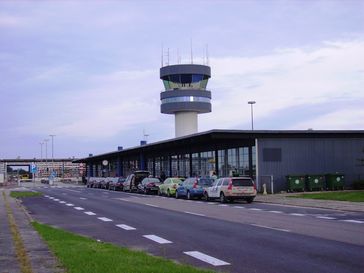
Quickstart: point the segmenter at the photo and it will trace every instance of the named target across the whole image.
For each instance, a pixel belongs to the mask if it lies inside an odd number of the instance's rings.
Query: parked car
[[[87,178],[86,187],[88,188],[92,188],[93,184],[95,180],[95,178],[93,177],[89,177]]]
[[[103,177],[97,177],[96,176],[95,181],[93,184],[93,188],[101,188],[101,186],[105,178]]]
[[[196,197],[200,199],[204,196],[204,192],[207,187],[211,186],[214,181],[214,179],[205,177],[190,177],[185,180],[176,190],[176,198],[184,197],[188,199],[191,199]]]
[[[215,181],[212,185],[205,190],[204,195],[206,201],[212,199],[220,199],[220,202],[223,203],[227,201],[233,201],[238,199],[247,201],[248,203],[252,203],[257,193],[255,184],[253,180],[249,177],[223,177],[225,178],[220,178]]]
[[[107,189],[116,191],[118,190],[122,190],[123,188],[123,183],[125,180],[125,178],[121,177],[116,177],[112,178],[109,184],[109,188]]]
[[[104,189],[108,189],[110,181],[112,180],[112,177],[106,177],[101,181],[100,188]]]
[[[137,191],[138,187],[138,185],[144,178],[149,176],[151,172],[147,171],[135,171],[127,177],[125,181],[123,183],[123,191]]]
[[[147,177],[143,179],[141,183],[139,183],[138,188],[138,192],[140,192],[145,194],[156,193],[154,194],[158,193],[159,187],[159,186],[161,183],[162,182],[158,179],[160,178],[151,177]]]
[[[182,184],[182,180],[181,180],[178,178],[168,178],[164,180],[164,181],[159,187],[158,195],[167,195],[168,197],[175,196],[177,187],[181,184]]]

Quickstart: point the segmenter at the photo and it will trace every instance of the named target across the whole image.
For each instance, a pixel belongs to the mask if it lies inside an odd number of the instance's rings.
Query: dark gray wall
[[[258,174],[261,182],[261,177],[265,175],[273,175],[274,181],[275,192],[287,189],[286,180],[285,176],[291,174],[322,174],[339,172],[345,174],[345,185],[350,186],[355,179],[364,179],[364,166],[360,166],[359,159],[364,158],[364,138],[311,138],[313,139],[304,138],[300,139],[284,138],[282,139],[258,139]],[[281,161],[264,161],[263,152],[265,148],[267,149],[277,148],[281,149]],[[272,160],[279,159],[279,155],[276,154],[277,150],[270,150],[274,153],[267,157],[267,150],[265,151],[266,159]]]

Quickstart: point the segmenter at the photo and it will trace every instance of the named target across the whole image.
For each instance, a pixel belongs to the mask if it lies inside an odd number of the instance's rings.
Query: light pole
[[[54,171],[54,137],[57,136],[52,134],[48,136],[52,137],[51,138],[52,152],[52,174]]]
[[[43,146],[44,142],[41,142],[39,143],[41,147],[41,152],[40,157],[42,163],[43,157]]]
[[[47,152],[47,144],[49,140],[50,139],[44,139],[45,147],[46,147],[45,152],[45,156],[46,168],[47,176],[48,174],[48,166],[47,159],[48,159],[47,155],[48,157]]]
[[[254,130],[253,115],[253,104],[257,103],[254,101],[248,101],[248,104],[252,105],[251,106],[251,124],[252,130]]]

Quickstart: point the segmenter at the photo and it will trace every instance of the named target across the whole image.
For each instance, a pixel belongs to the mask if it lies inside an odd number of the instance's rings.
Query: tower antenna
[[[209,65],[209,59],[208,48],[208,44],[206,44],[206,64]]]
[[[164,56],[163,42],[161,45],[161,66],[162,68],[164,64],[163,63],[163,54]]]
[[[192,42],[192,37],[190,41],[191,51],[191,64],[193,64],[193,55]]]

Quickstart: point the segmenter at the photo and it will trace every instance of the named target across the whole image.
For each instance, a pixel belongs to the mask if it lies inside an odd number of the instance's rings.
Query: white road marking
[[[60,201],[60,199],[52,199],[55,201]]]
[[[187,214],[189,214],[199,216],[206,216],[203,214],[196,213],[185,211],[183,211]]]
[[[79,198],[82,200],[87,200],[87,198],[81,197]]]
[[[124,201],[130,201],[130,199],[126,198],[115,198],[113,199]]]
[[[74,209],[79,210],[84,210],[84,208],[80,207],[74,207]]]
[[[154,235],[143,235],[143,237],[144,237],[160,244],[168,244],[172,243],[172,242],[158,236]]]
[[[191,251],[187,252],[182,252],[185,254],[195,258],[212,265],[215,266],[231,265],[228,263],[219,259],[213,257],[205,254],[198,251]]]
[[[85,214],[90,215],[95,215],[97,214],[89,211],[88,212],[84,212]]]
[[[213,205],[217,203],[209,202],[207,203],[210,205]]]
[[[235,208],[241,209],[245,209],[245,207],[239,206],[232,206]]]
[[[62,188],[65,190],[74,192],[79,193],[81,193],[81,191],[71,190],[66,188]]]
[[[121,225],[116,225],[116,226],[125,230],[136,230],[136,228],[123,224],[119,224]]]
[[[98,217],[98,219],[102,220],[100,221],[109,222],[114,220],[104,217]]]
[[[316,218],[323,219],[334,220],[337,218],[325,216],[316,216]]]
[[[153,207],[159,207],[159,206],[147,203],[145,203],[145,205]]]
[[[286,232],[290,232],[290,230],[278,228],[271,227],[257,224],[252,224],[250,225],[263,228],[270,229],[280,231]]]
[[[249,208],[249,210],[258,211],[262,211],[262,209],[256,208]]]
[[[290,213],[290,215],[294,216],[298,216],[302,217],[306,215],[305,214],[297,213]]]
[[[272,210],[274,211],[267,211],[269,212],[279,214],[284,213],[281,211],[276,211]]]
[[[217,206],[223,207],[227,207],[229,205],[224,204],[220,204]]]
[[[361,224],[364,223],[364,221],[354,220],[340,220],[340,221],[352,223],[357,223]]]
[[[74,204],[72,204],[68,203],[68,204],[65,205],[67,206],[74,206]]]
[[[47,195],[43,195],[48,198],[50,196]]]
[[[60,204],[65,204],[67,202],[63,201],[59,201]]]

